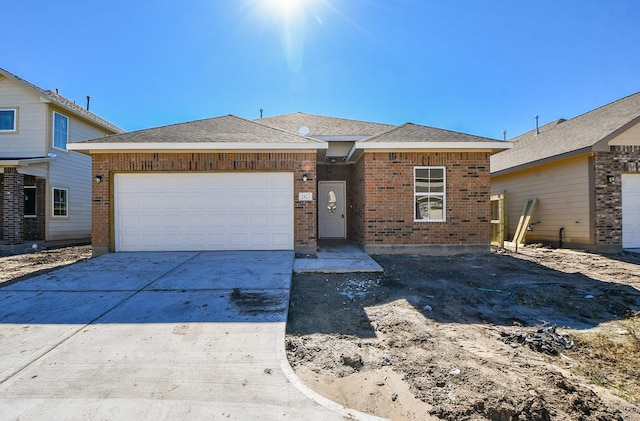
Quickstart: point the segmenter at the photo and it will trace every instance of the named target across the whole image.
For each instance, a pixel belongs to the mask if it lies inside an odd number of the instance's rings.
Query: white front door
[[[622,244],[623,248],[640,248],[640,174],[622,174],[621,180],[622,184]]]
[[[345,187],[346,183],[343,181],[322,181],[318,183],[318,224],[319,238],[346,238],[346,208],[345,204],[346,200]]]

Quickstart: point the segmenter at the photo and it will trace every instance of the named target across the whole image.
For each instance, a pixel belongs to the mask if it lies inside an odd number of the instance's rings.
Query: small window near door
[[[35,218],[37,214],[36,201],[36,186],[25,186],[24,189],[24,218]]]
[[[68,216],[68,189],[63,189],[53,188],[53,216],[64,217]]]
[[[436,222],[440,222],[445,221],[446,186],[445,171],[445,167],[414,167],[414,200],[415,206],[414,213],[415,221]]]
[[[328,192],[327,199],[327,208],[328,212],[330,215],[334,215],[337,208],[337,198],[336,193],[332,190]]]

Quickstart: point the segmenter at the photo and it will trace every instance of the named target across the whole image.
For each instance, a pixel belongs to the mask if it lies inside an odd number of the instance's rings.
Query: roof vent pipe
[[[503,140],[506,141],[507,137],[507,131],[505,130],[504,129],[502,133],[503,135]]]
[[[534,115],[536,116],[534,117],[536,122],[536,130],[535,134],[538,135],[539,135],[540,131],[539,133],[539,125],[538,121],[539,117],[538,115]]]
[[[259,109],[260,115],[260,119],[264,118],[263,117],[263,109],[261,108]]]
[[[90,105],[90,98],[91,98],[90,96],[86,96],[86,107],[87,111],[89,111]]]

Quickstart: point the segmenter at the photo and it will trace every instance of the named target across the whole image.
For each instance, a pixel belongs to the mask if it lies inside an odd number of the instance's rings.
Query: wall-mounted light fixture
[[[306,173],[302,175],[302,181],[306,182],[308,180],[308,176]]]
[[[607,182],[611,183],[615,182],[616,178],[616,176],[614,175],[607,175]]]
[[[100,183],[102,180],[102,176],[100,175],[96,175],[98,176],[95,176],[93,181],[96,183]]]

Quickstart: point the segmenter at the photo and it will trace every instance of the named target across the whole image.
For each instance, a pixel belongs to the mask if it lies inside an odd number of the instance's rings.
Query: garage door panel
[[[278,247],[283,248],[288,244],[289,240],[287,236],[282,234],[272,234],[271,239],[271,243],[275,245],[277,249]]]
[[[251,208],[256,209],[269,209],[270,205],[270,201],[271,199],[269,195],[261,192],[252,193],[249,198],[249,204]]]
[[[227,209],[234,211],[242,211],[250,209],[249,198],[246,192],[242,193],[243,194],[233,192],[232,194],[231,191],[225,199],[227,202]]]
[[[250,214],[250,224],[252,229],[255,230],[269,231],[270,227],[270,216],[265,213],[261,214]]]
[[[293,175],[289,173],[195,173],[191,174],[161,173],[116,174],[114,187],[116,251],[206,250],[279,249],[293,249]]]

